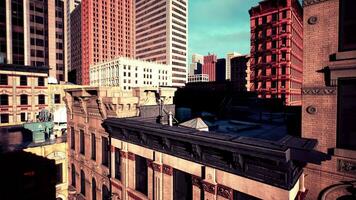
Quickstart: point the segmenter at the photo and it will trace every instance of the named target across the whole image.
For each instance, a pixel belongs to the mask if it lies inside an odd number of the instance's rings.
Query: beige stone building
[[[314,151],[315,140],[301,139],[288,136],[278,143],[250,138],[236,138],[217,134],[213,132],[202,132],[192,128],[172,126],[176,122],[169,113],[174,111],[173,99],[175,88],[136,88],[131,91],[124,91],[117,88],[111,88],[85,87],[76,89],[67,89],[65,98],[68,109],[68,141],[70,198],[91,199],[121,199],[158,199],[162,200],[179,199],[205,199],[209,200],[242,199],[301,199],[305,193],[303,168],[306,162],[320,163],[323,159],[323,155],[315,157]]]
[[[37,67],[18,65],[0,64],[0,107],[1,111],[0,118],[0,126],[19,124],[29,121],[36,121],[36,116],[42,109],[47,108],[48,104],[47,86],[48,68],[44,67]]]

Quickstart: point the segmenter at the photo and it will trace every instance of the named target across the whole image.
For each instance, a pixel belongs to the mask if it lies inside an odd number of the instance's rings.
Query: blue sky
[[[226,57],[227,52],[239,52],[245,54],[250,52],[250,24],[248,10],[253,6],[258,5],[259,0],[189,0],[189,60],[191,60],[191,54],[194,53],[205,55],[209,53],[216,53],[220,57]]]

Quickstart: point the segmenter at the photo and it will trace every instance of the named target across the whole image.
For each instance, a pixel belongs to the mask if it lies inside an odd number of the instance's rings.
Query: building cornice
[[[307,7],[308,6],[313,5],[327,1],[330,1],[328,0],[303,0],[303,7]]]

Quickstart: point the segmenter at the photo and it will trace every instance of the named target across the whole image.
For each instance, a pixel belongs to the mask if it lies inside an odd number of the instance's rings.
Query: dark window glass
[[[96,160],[96,138],[94,133],[92,133],[91,136],[91,158],[92,160]]]
[[[62,164],[56,164],[56,184],[64,183],[63,182],[63,168]]]
[[[21,122],[25,122],[26,120],[26,113],[21,113]]]
[[[28,95],[24,94],[20,95],[20,105],[28,105]]]
[[[282,88],[285,88],[286,84],[286,81],[282,81],[281,84]]]
[[[45,84],[44,77],[39,77],[38,80],[38,86],[44,86]]]
[[[337,134],[337,147],[345,149],[356,150],[356,110],[356,78],[352,78],[348,79],[340,79],[338,82],[338,105]]]
[[[97,199],[96,196],[97,195],[96,192],[96,181],[93,177],[92,180],[92,200],[96,200]]]
[[[102,165],[103,165],[108,167],[109,161],[109,154],[108,139],[106,137],[102,137]]]
[[[278,14],[276,13],[275,12],[272,16],[272,21],[277,21],[278,17]]]
[[[71,136],[70,134],[71,139],[70,143],[71,145],[71,149],[75,150],[75,134],[74,127],[71,127]]]
[[[356,6],[356,1],[352,0],[340,0],[340,15],[339,20],[340,18],[339,31],[339,49],[340,51],[344,51],[355,50],[356,48],[356,14],[355,10]]]
[[[286,66],[282,66],[282,73],[281,71],[282,75],[284,75],[286,74]]]
[[[76,187],[76,172],[74,164],[72,164],[71,167],[71,176],[72,180],[71,181],[71,185],[74,187]]]
[[[0,85],[8,85],[8,75],[4,74],[0,74]]]
[[[0,105],[9,105],[9,99],[7,94],[4,94],[0,95]]]
[[[80,193],[85,196],[85,175],[83,170],[81,170],[80,177]]]
[[[271,58],[273,62],[276,62],[277,58],[276,54],[272,54]]]
[[[110,200],[110,196],[108,188],[104,185],[102,187],[102,200]]]
[[[263,16],[262,19],[262,23],[265,24],[267,23],[267,16]]]
[[[140,156],[136,155],[135,158],[135,165],[136,177],[135,175],[136,183],[136,190],[146,195],[148,194],[148,183],[147,164],[147,160],[144,158]]]
[[[277,41],[272,41],[272,48],[277,48]]]
[[[45,95],[39,95],[38,98],[38,104],[42,105],[45,104]]]
[[[257,18],[255,18],[255,25],[259,25],[259,19]]]
[[[0,123],[9,123],[9,114],[1,114],[0,117]]]
[[[27,77],[25,76],[20,76],[20,85],[23,86],[27,86]]]
[[[173,193],[174,198],[172,199],[177,200],[189,200],[193,199],[192,192],[192,182],[191,175],[187,173],[183,172],[179,170],[174,169],[173,174],[173,181],[174,195]]]
[[[84,136],[85,138],[84,131],[82,130],[80,130],[80,153],[84,155],[85,155],[85,141],[83,140],[85,140]]]
[[[61,103],[61,99],[60,94],[55,94],[54,97],[54,103],[56,104],[60,104]]]
[[[115,149],[115,178],[119,180],[121,180],[121,162],[120,149],[116,148]]]
[[[238,191],[236,191],[234,189],[233,194],[233,200],[260,200],[259,198],[255,197],[252,196]]]
[[[282,13],[282,18],[287,18],[287,11],[285,9]]]

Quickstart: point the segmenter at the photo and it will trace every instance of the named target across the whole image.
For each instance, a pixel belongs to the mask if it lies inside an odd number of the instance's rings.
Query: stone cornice
[[[335,95],[337,94],[337,90],[336,87],[304,87],[306,88],[302,88],[302,94],[305,95]]]
[[[328,0],[303,0],[303,7],[304,7],[320,3],[327,1],[330,1]]]

